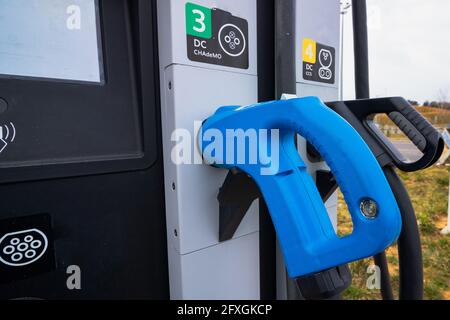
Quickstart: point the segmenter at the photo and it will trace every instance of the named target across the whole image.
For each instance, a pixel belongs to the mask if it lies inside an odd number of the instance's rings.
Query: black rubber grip
[[[428,140],[434,140],[438,139],[438,133],[429,121],[425,118],[408,103],[403,102],[405,101],[394,100],[394,104],[397,106],[398,112],[392,112],[394,118],[401,122],[400,124],[395,121],[391,118],[399,127],[403,131],[401,126],[404,125],[407,130],[412,130],[413,133],[419,131],[425,141],[421,141],[421,139],[412,137],[407,135],[416,146],[422,151],[424,151]],[[404,117],[403,121],[400,115]],[[404,131],[405,135],[407,133]],[[408,121],[404,121],[405,119]],[[418,141],[416,145],[416,141]],[[422,144],[424,144],[422,148]]]
[[[440,157],[444,148],[444,143],[441,135],[426,118],[425,118],[413,107],[405,100],[401,98],[393,98],[390,100],[395,110],[394,110],[388,114],[390,118],[423,154],[423,155],[420,159],[413,163],[406,163],[398,159],[394,159],[398,167],[405,171],[415,171],[429,167],[435,163]]]
[[[404,99],[400,97],[372,99],[327,103],[327,105],[347,120],[358,132],[364,139],[382,166],[393,164],[402,171],[410,172],[420,170],[428,167],[434,164],[440,157],[444,148],[444,142],[439,132],[412,106]],[[408,162],[395,146],[386,137],[373,122],[373,117],[378,114],[386,114],[424,155],[415,162]]]
[[[404,117],[401,113],[397,112],[393,112],[389,114],[389,117],[399,128],[411,141],[420,151],[424,152],[425,148],[426,148],[427,142],[425,138],[413,124]]]

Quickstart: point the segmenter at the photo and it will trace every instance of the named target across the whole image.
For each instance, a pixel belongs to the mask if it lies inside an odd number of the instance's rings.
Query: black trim
[[[296,34],[295,30],[296,22],[295,0],[275,0],[275,75],[275,86],[276,90],[275,95],[278,100],[282,94],[296,94],[296,40],[295,38]]]
[[[319,192],[322,198],[323,202],[325,202],[335,193],[338,188],[338,185],[334,176],[331,171],[323,170],[318,170],[316,173],[316,185]]]
[[[262,196],[258,187],[254,181],[245,172],[236,172],[230,171],[227,176],[220,190],[217,198],[219,202],[219,241],[222,242],[230,240],[234,237],[235,233],[242,221],[253,202]]]
[[[275,20],[274,13],[275,5],[274,0],[258,0],[257,4],[258,36],[258,98],[260,102],[269,101],[275,99],[275,54],[274,50],[275,46],[275,32]],[[259,204],[260,246],[259,250],[260,254],[260,296],[261,300],[272,300],[276,299],[276,237],[274,227],[264,199],[260,199]]]
[[[151,29],[138,34],[136,27],[148,12],[136,12],[134,1],[126,2],[117,0],[105,1],[101,0],[99,4],[103,52],[104,76],[105,84],[100,86],[87,83],[74,84],[29,78],[19,79],[0,79],[1,95],[10,105],[7,111],[1,115],[1,119],[15,122],[20,121],[18,129],[23,137],[27,136],[27,142],[57,149],[58,146],[32,135],[36,130],[27,135],[23,132],[38,125],[22,121],[27,117],[42,120],[39,124],[44,129],[52,117],[58,117],[62,124],[67,118],[61,119],[61,115],[73,113],[72,122],[79,121],[82,111],[86,119],[93,118],[89,111],[92,105],[112,106],[120,103],[123,111],[123,101],[119,102],[111,92],[117,92],[122,85],[128,86],[129,106],[134,105],[135,116],[142,119],[136,134],[135,143],[137,147],[129,152],[107,150],[97,158],[93,155],[84,156],[82,147],[85,140],[92,150],[90,139],[79,138],[76,142],[80,150],[80,155],[69,156],[67,161],[62,160],[65,156],[48,156],[52,159],[32,159],[28,162],[20,163],[13,159],[2,158],[0,183],[20,182],[135,171],[152,168],[156,164],[157,153],[156,128],[159,85],[153,72],[148,74],[154,60],[153,41]],[[56,127],[61,130],[50,131],[58,142],[74,143],[67,138],[68,133],[61,125]],[[67,100],[66,113],[61,112],[62,98],[55,98],[56,92]],[[19,106],[11,103],[17,96],[18,89],[21,93],[19,101],[27,100]],[[82,131],[98,136],[98,132],[105,134],[106,130],[94,131],[93,127]],[[121,39],[126,37],[128,48],[124,48]],[[118,19],[110,14],[126,14]],[[130,73],[128,82],[121,79]],[[35,100],[46,102],[39,105],[39,109]],[[128,64],[119,63],[126,59]],[[105,14],[109,15],[110,19],[105,19]],[[113,70],[115,78],[111,78]],[[15,144],[19,148],[17,138]],[[109,122],[107,128],[112,127]],[[28,106],[27,110],[22,106]],[[97,121],[101,127],[101,121]]]
[[[275,74],[275,97],[280,100],[282,94],[297,94],[296,85],[296,4],[296,0],[275,0]],[[290,300],[296,300],[301,299],[299,291],[295,282],[286,275],[287,291],[287,298]],[[297,144],[297,136],[295,136],[295,141]]]
[[[368,45],[368,36],[367,15],[366,0],[361,0],[359,1],[354,1],[352,5],[353,27],[354,54],[355,72],[355,81],[356,99],[366,99],[370,98],[369,68]]]

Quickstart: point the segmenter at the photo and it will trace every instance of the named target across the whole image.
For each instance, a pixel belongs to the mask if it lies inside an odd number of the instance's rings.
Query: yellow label
[[[307,63],[314,64],[316,63],[316,50],[317,45],[316,41],[313,40],[308,38],[304,38],[306,39],[303,39],[303,61]]]

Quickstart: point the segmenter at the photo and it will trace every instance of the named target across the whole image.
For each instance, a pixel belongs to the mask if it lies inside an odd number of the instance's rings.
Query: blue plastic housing
[[[205,121],[198,138],[199,145],[206,162],[215,166],[228,169],[236,168],[250,175],[258,185],[268,206],[284,256],[290,278],[295,278],[321,271],[380,253],[395,242],[401,232],[401,216],[394,196],[380,166],[367,145],[352,126],[341,117],[326,106],[316,97],[305,98],[263,103],[245,107],[222,107],[211,117]],[[336,233],[315,184],[297,150],[295,144],[295,134],[303,136],[319,151],[331,169],[345,197],[353,222],[353,234],[341,238]],[[267,158],[259,157],[255,160],[249,142],[244,148],[245,162],[236,137],[230,133],[237,131],[249,133],[246,137],[248,141],[255,135],[250,132],[266,129],[273,133],[267,139],[257,138],[257,151],[272,150],[273,141],[279,141],[278,163],[268,163]],[[377,215],[372,218],[362,215],[361,204],[363,200],[373,200],[377,205]],[[278,131],[279,139],[271,140],[276,137]]]

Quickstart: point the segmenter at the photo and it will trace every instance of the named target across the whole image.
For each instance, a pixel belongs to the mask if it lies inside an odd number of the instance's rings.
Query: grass
[[[419,106],[415,108],[436,127],[446,127],[450,122],[450,110]],[[376,122],[382,126],[387,125],[393,126],[392,121],[385,115],[378,115],[376,118]]]
[[[414,173],[400,173],[403,180],[410,194],[417,217],[422,239],[424,266],[424,297],[428,300],[450,300],[450,236],[441,235],[440,231],[446,226],[447,218],[449,171],[448,167],[433,167],[426,170]],[[369,266],[374,264],[371,258],[352,263],[353,285],[344,293],[344,298],[361,300],[372,299],[381,299],[379,290],[371,290],[367,288],[367,281],[371,275],[367,271]],[[399,283],[397,247],[387,249],[387,254],[394,292],[398,296]],[[351,233],[352,225],[345,203],[340,194],[338,215],[339,227],[338,234],[343,235]]]

